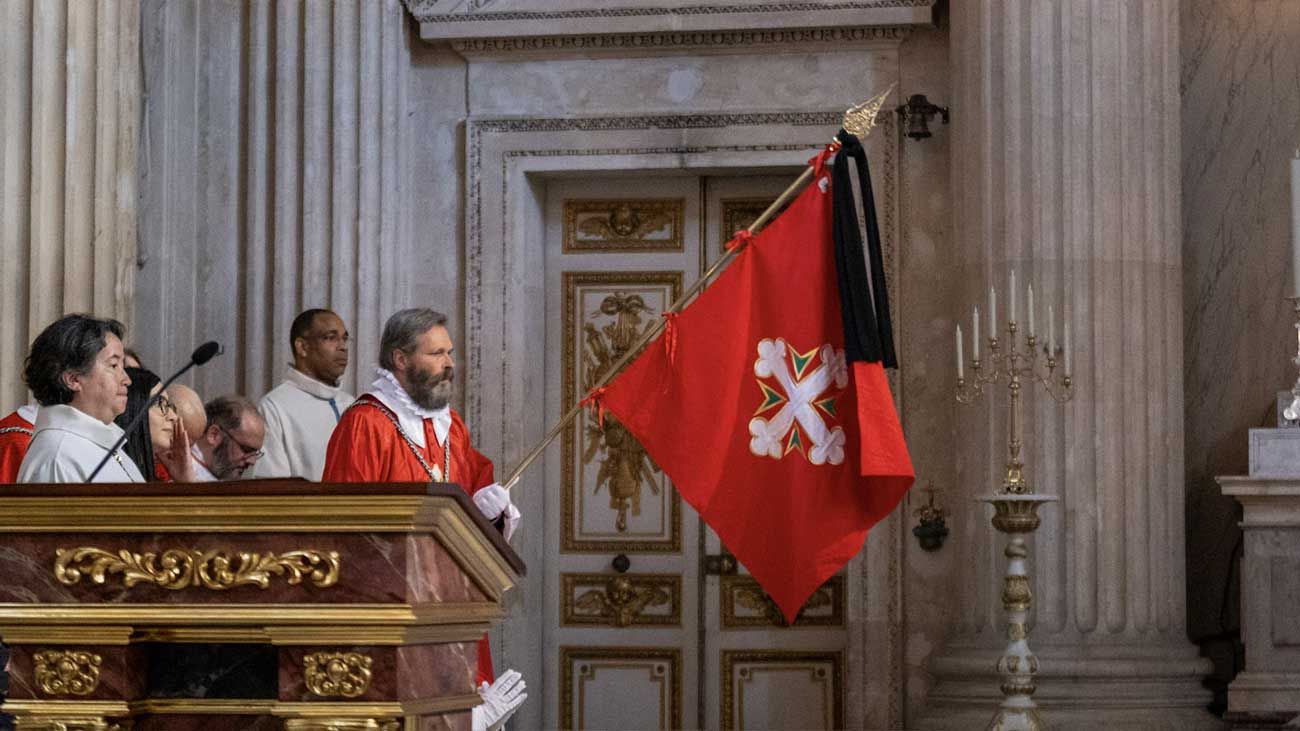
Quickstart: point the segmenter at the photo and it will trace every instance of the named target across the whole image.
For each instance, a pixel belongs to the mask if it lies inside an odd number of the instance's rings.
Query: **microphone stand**
[[[166,380],[162,384],[157,393],[150,397],[146,402],[145,407],[138,412],[112,447],[100,461],[85,482],[91,483],[105,465],[109,459],[113,457],[128,437],[147,415],[149,410],[168,387],[177,379],[197,365],[202,365],[221,352],[219,345],[210,341],[196,349],[188,363]],[[146,469],[152,469],[152,466],[138,466],[143,473]]]

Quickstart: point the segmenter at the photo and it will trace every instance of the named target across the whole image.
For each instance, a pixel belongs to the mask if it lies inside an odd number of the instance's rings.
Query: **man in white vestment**
[[[195,462],[195,480],[199,482],[241,479],[261,457],[265,434],[265,424],[255,405],[246,396],[228,395],[211,400],[205,407],[207,422],[206,429],[190,450]]]
[[[123,326],[118,322],[76,314],[65,316],[45,329],[34,341],[25,365],[24,380],[40,404],[32,438],[19,470],[18,481],[24,483],[85,483],[124,432],[113,420],[126,409],[129,378],[124,369]],[[95,482],[142,482],[146,480],[137,465],[118,448],[95,477]]]
[[[257,477],[301,477],[319,482],[324,469],[327,447],[335,425],[355,398],[338,385],[348,365],[350,336],[343,321],[335,312],[322,309],[309,309],[296,317],[291,325],[290,338],[293,360],[283,381],[260,401],[259,409],[266,422],[265,454],[257,463],[254,472]]]

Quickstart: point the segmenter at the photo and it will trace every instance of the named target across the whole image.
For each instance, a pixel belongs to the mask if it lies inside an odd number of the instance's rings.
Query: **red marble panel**
[[[11,657],[9,664],[9,699],[76,700],[133,700],[143,696],[146,676],[142,655],[139,648],[127,646],[94,646],[15,645],[10,647]],[[99,681],[95,690],[87,695],[74,695],[70,693],[51,695],[41,690],[35,676],[35,654],[45,650],[64,650],[87,651],[99,655],[102,660],[99,670]]]
[[[477,642],[429,645],[415,645],[398,648],[397,661],[398,697],[402,699],[434,698],[475,692],[474,682],[478,669],[478,655]]]
[[[411,603],[467,602],[479,602],[488,601],[488,597],[460,568],[446,551],[434,541],[420,536],[411,536],[406,547],[409,558],[407,565],[407,584],[410,588]]]

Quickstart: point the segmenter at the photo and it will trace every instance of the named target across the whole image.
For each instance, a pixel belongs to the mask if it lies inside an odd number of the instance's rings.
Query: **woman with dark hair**
[[[150,481],[169,481],[194,482],[193,463],[189,456],[190,444],[184,429],[179,426],[177,413],[167,395],[160,392],[160,378],[150,370],[128,367],[125,372],[131,378],[125,411],[115,419],[117,425],[125,430],[142,409],[149,408],[148,417],[128,434],[123,449]]]
[[[43,330],[33,342],[24,370],[24,380],[40,404],[32,440],[19,471],[18,482],[72,483],[85,482],[123,432],[113,421],[125,408],[130,380],[123,367],[122,325],[116,321],[76,314],[65,316]],[[137,466],[119,452],[113,454],[96,477],[97,482],[141,482],[145,479]]]

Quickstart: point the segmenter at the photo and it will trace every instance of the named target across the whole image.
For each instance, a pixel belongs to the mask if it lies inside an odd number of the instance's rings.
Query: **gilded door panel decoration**
[[[560,647],[561,704],[561,727],[567,729],[678,729],[682,727],[681,690],[681,651],[676,648],[614,647],[566,647]]]
[[[683,199],[580,199],[564,201],[563,253],[679,252],[683,250],[682,228],[685,203]]]
[[[769,651],[724,651],[721,660],[722,685],[721,729],[838,729],[844,727],[843,698],[843,657],[841,652]],[[770,702],[779,697],[780,703]]]
[[[833,576],[813,593],[798,614],[793,625],[788,625],[778,607],[751,576],[738,574],[721,576],[720,585],[720,624],[724,629],[790,627],[843,627],[846,599],[844,577],[840,575]]]
[[[719,233],[719,254],[723,251],[727,242],[731,239],[735,232],[750,226],[776,198],[770,197],[758,198],[725,198],[721,200],[721,229]]]
[[[562,575],[562,624],[567,626],[578,625],[600,625],[617,627],[640,626],[681,626],[681,575],[669,574],[574,574],[566,573]]]
[[[676,552],[680,550],[681,500],[667,478],[615,417],[606,412],[602,421],[589,410],[564,433],[562,479],[563,489],[562,550],[566,552]],[[579,401],[681,292],[680,272],[564,272],[564,403]]]

